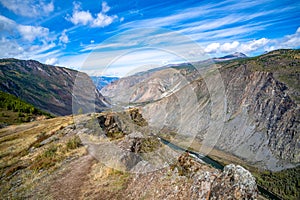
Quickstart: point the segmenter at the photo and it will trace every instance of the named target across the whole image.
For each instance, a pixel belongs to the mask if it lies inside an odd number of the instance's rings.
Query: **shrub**
[[[81,139],[77,136],[74,137],[68,140],[67,145],[66,143],[67,149],[75,149],[81,146],[82,146],[82,144]]]

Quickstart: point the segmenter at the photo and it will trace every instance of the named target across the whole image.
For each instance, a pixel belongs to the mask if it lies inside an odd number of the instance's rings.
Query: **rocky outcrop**
[[[231,164],[226,166],[225,167],[223,171],[215,180],[212,184],[210,196],[210,199],[255,199],[257,195],[258,191],[255,179],[250,172],[246,170],[242,167],[238,165],[235,165]]]
[[[198,163],[185,154],[178,158],[178,162],[171,166],[169,170],[167,169],[157,171],[146,174],[139,174],[132,180],[123,193],[122,197],[125,199],[129,199],[137,197],[142,197],[145,199],[212,199],[220,199],[224,200],[231,199],[256,199],[258,194],[255,179],[249,172],[240,166],[231,164],[225,167],[223,171],[215,170],[204,164]],[[183,173],[183,167],[185,170]]]
[[[69,115],[73,113],[84,112],[99,111],[104,109],[108,104],[104,98],[95,87],[92,81],[87,74],[66,68],[53,66],[42,64],[36,61],[32,60],[0,59],[0,90],[12,94],[29,103],[41,109],[56,115]]]

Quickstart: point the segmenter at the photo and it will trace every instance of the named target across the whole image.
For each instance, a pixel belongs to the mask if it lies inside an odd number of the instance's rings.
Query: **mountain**
[[[12,94],[25,101],[37,107],[38,108],[56,115],[69,115],[78,110],[86,112],[92,109],[90,105],[95,105],[95,110],[103,110],[108,104],[101,94],[95,87],[92,81],[87,74],[66,68],[42,64],[36,61],[32,60],[0,59],[0,90]]]
[[[252,58],[222,62],[215,64],[213,62],[204,64],[196,63],[178,65],[152,72],[147,72],[123,78],[105,87],[100,91],[115,104],[126,106],[141,105],[143,115],[151,126],[170,130],[185,137],[196,137],[194,143],[209,145],[245,160],[250,164],[259,168],[276,171],[297,166],[300,161],[300,151],[298,144],[300,137],[299,129],[300,113],[299,103],[300,57],[300,50],[277,50],[267,54]],[[214,100],[211,95],[215,95]]]
[[[100,90],[107,85],[119,79],[119,77],[115,77],[101,76],[90,76],[90,77],[96,86],[98,90],[99,89]]]
[[[213,58],[213,61],[218,62],[228,61],[231,60],[240,59],[247,58],[247,55],[244,54],[240,52],[236,52],[232,54],[231,54],[218,58]]]

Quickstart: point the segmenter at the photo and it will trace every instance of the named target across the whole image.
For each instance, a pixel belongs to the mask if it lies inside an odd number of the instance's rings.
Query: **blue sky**
[[[232,0],[222,1],[178,1],[170,0],[158,1],[108,0],[104,1],[94,0],[85,1],[59,0],[0,0],[0,43],[1,47],[0,58],[12,57],[22,59],[34,59],[44,63],[69,67],[83,70],[91,74],[96,74],[115,75],[119,76],[137,71],[141,68],[154,67],[172,63],[200,60],[206,57],[214,57],[221,56],[238,51],[253,56],[272,50],[282,48],[300,48],[300,2],[294,0],[282,1],[269,0],[251,1]]]

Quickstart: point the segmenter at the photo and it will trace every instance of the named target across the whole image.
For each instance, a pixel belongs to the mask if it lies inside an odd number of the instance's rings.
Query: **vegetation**
[[[68,150],[70,149],[72,149],[70,150],[75,149],[79,147],[82,146],[82,142],[80,138],[78,137],[80,136],[76,136],[68,140],[67,144],[66,145],[66,146]]]
[[[300,166],[298,166],[298,167],[290,169],[283,170],[278,172],[272,172],[268,171],[260,172],[253,172],[253,174],[256,178],[257,179],[257,183],[269,191],[270,191],[274,193],[279,196],[283,197],[285,199],[300,199],[300,175],[299,177],[300,171]]]
[[[140,113],[138,108],[130,108],[128,111],[131,119],[136,125],[141,126],[147,126],[148,124],[146,120],[142,117],[141,113]]]
[[[86,154],[86,149],[81,144],[78,137],[72,128],[73,120],[73,116],[64,116],[40,121],[36,121],[18,126],[11,126],[0,129],[0,196],[4,199],[24,199],[26,195],[31,193],[32,188],[43,185],[47,178],[56,176],[56,170],[64,169],[74,158],[82,156]]]
[[[159,149],[162,145],[162,144],[157,138],[151,137],[147,137],[149,138],[144,138],[141,140],[141,144],[139,152],[144,153],[152,152]]]
[[[59,159],[57,154],[58,148],[58,146],[53,144],[48,148],[45,151],[39,155],[38,156],[31,165],[30,168],[31,169],[35,171],[38,171],[42,169],[48,169],[53,166],[55,165],[55,164]]]
[[[47,113],[36,108],[34,106],[27,103],[21,100],[15,96],[4,92],[0,91],[0,124],[4,125],[7,124],[7,125],[16,124],[24,122],[28,122],[30,121],[38,116],[46,116],[44,117],[49,118],[53,117],[51,114]]]
[[[106,133],[107,137],[111,138],[113,140],[119,139],[124,137],[125,134],[124,133],[120,131],[116,132],[115,132],[110,131]]]

